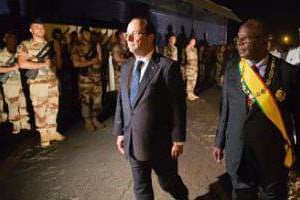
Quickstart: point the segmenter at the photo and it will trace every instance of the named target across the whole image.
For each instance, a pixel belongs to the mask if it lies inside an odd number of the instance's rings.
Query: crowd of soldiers
[[[180,62],[182,75],[186,83],[187,99],[191,101],[195,100],[199,98],[199,94],[203,89],[213,85],[222,86],[222,78],[224,71],[226,62],[228,58],[234,54],[235,50],[234,46],[232,44],[226,45],[227,44],[214,45],[210,46],[206,41],[201,41],[197,42],[197,38],[193,36],[188,40],[186,45],[182,46],[185,48],[178,48],[183,45],[176,44],[176,36],[171,33],[167,39],[168,43],[163,49],[163,55],[172,59]]]
[[[4,46],[0,51],[0,124],[9,123],[12,125],[11,133],[16,134],[27,132],[37,131],[40,136],[40,147],[46,147],[50,146],[52,141],[63,141],[66,137],[60,133],[62,121],[72,123],[72,119],[77,111],[82,118],[86,129],[89,132],[104,128],[105,126],[99,116],[103,111],[102,106],[102,100],[106,91],[111,91],[115,94],[119,87],[120,67],[131,55],[128,50],[124,32],[119,31],[113,32],[109,29],[103,34],[94,31],[90,28],[85,26],[70,33],[64,32],[58,28],[54,28],[50,38],[46,40],[46,31],[45,24],[38,19],[32,21],[29,26],[29,30],[31,34],[31,38],[18,43],[16,33],[12,32],[6,33],[3,40]]]
[[[53,30],[52,39],[49,43],[45,38],[45,28],[41,21],[33,21],[30,25],[29,30],[32,36],[29,40],[24,40],[18,45],[15,33],[7,33],[4,38],[5,47],[1,50],[0,55],[1,88],[0,107],[1,122],[9,121],[12,125],[12,133],[15,134],[25,131],[31,131],[33,128],[40,133],[40,145],[43,147],[48,147],[52,141],[61,141],[66,138],[58,132],[57,121],[57,117],[59,109],[59,97],[64,87],[61,81],[65,78],[62,69],[66,63],[63,59],[65,53],[69,54],[74,67],[79,69],[78,84],[80,91],[81,110],[87,130],[94,130],[103,126],[96,118],[100,112],[101,98],[101,76],[100,71],[101,53],[101,49],[91,41],[91,33],[88,28],[81,28],[81,40],[72,38],[67,52],[62,42],[62,35],[61,31],[57,29]],[[32,105],[34,126],[30,124],[30,117],[27,106],[29,101],[31,107]],[[25,90],[27,88],[29,92],[28,99],[26,99]],[[6,111],[5,108],[4,104],[8,105]],[[63,84],[73,84],[64,82]],[[22,84],[24,79],[26,83]]]
[[[22,41],[17,48],[17,41],[16,36],[12,33],[6,34],[4,41],[6,46],[1,52],[1,79],[4,99],[8,106],[8,120],[12,123],[13,127],[12,133],[16,134],[24,130],[29,131],[33,128],[29,122],[29,115],[26,105],[26,101],[22,84],[21,74],[19,69],[26,69],[26,73],[24,75],[26,78],[27,86],[29,90],[29,94],[34,113],[34,118],[36,130],[40,133],[40,143],[43,148],[49,146],[52,141],[61,141],[65,139],[65,137],[57,131],[57,124],[56,120],[59,102],[58,101],[59,96],[58,83],[56,76],[54,64],[49,58],[50,46],[44,37],[45,31],[43,24],[34,21],[30,26],[30,31],[32,35],[32,39],[23,41]],[[1,108],[1,113],[4,113],[2,106]],[[6,119],[2,117],[2,121],[6,121]]]

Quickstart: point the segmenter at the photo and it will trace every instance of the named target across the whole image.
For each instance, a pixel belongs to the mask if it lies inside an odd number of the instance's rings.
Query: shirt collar
[[[152,56],[154,52],[154,50],[150,51],[146,56],[142,57],[136,57],[136,62],[139,61],[143,61],[144,63],[148,63]]]
[[[267,56],[258,62],[256,63],[250,60],[247,60],[248,64],[251,66],[255,65],[258,69],[259,68],[263,66],[266,66],[267,65],[268,55]]]

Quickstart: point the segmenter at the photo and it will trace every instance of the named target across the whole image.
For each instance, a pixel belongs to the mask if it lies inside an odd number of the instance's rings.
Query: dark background
[[[291,35],[294,43],[298,38],[298,28],[300,28],[300,1],[294,0],[285,0],[277,1],[267,0],[269,1],[263,0],[213,0],[214,2],[227,7],[234,11],[243,21],[249,18],[257,18],[263,21],[268,24],[272,31],[279,37],[285,34]],[[229,38],[236,34],[238,30],[239,24],[230,22],[229,33]]]
[[[132,13],[141,10],[142,7],[148,7],[140,3],[136,4],[131,3],[127,4],[123,2],[134,2],[129,0],[112,4],[110,0],[33,0],[0,0],[0,13],[1,33],[6,28],[20,27],[24,28],[26,23],[23,19],[29,18],[33,16],[40,16],[53,19],[58,22],[67,23],[85,23],[85,21],[90,21],[88,23],[103,24],[107,27],[111,26],[115,27],[120,26],[120,22],[123,24]],[[296,44],[298,37],[298,28],[300,28],[300,0],[294,0],[276,1],[266,0],[213,0],[214,2],[227,7],[239,16],[243,20],[250,18],[258,18],[266,22],[274,33],[280,38],[282,35],[287,34],[291,36],[293,40],[292,42]],[[240,23],[229,20],[228,35],[229,42],[236,34]],[[101,11],[97,10],[97,8],[105,7],[106,9]],[[128,5],[131,7],[128,9]]]

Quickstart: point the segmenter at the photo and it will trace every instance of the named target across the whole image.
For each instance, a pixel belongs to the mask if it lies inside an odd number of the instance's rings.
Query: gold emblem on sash
[[[276,91],[275,95],[276,99],[280,102],[284,101],[286,97],[286,92],[284,90],[280,89]]]

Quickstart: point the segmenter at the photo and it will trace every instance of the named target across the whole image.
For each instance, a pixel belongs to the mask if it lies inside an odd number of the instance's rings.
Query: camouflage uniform
[[[177,47],[175,46],[168,45],[164,47],[164,50],[163,55],[173,60],[177,61],[178,59],[177,51]]]
[[[115,86],[116,90],[119,90],[120,84],[121,67],[123,63],[119,63],[114,59],[117,55],[118,56],[122,58],[125,59],[129,57],[129,51],[127,47],[128,46],[123,46],[119,44],[115,44],[113,48],[112,49],[113,64],[114,68],[114,74]]]
[[[8,106],[8,117],[9,121],[13,124],[13,132],[14,134],[19,133],[21,129],[26,129],[30,131],[31,127],[28,121],[29,120],[28,113],[26,107],[26,102],[22,87],[21,80],[20,72],[18,71],[11,71],[13,72],[8,72],[9,76],[7,80],[3,85],[3,92],[5,99],[6,102]],[[13,56],[5,47],[0,53],[0,66],[5,66],[5,63]]]
[[[83,117],[85,121],[86,128],[89,130],[94,130],[98,127],[95,123],[95,119],[99,116],[101,107],[102,99],[102,86],[100,69],[100,65],[93,65],[88,67],[79,68],[79,91],[81,102],[81,112]],[[81,59],[85,60],[85,57],[91,48],[93,43],[82,40],[79,44],[74,47],[72,51],[72,57],[75,53]]]
[[[1,92],[0,93],[0,123],[3,123],[7,121],[7,115],[4,110],[4,99]]]
[[[187,89],[188,98],[189,100],[193,100],[198,97],[194,94],[194,89],[196,85],[198,70],[198,60],[197,49],[194,47],[193,47],[189,49],[186,49],[186,58],[187,62],[186,71]]]
[[[32,103],[34,111],[35,121],[37,129],[40,133],[41,137],[41,145],[46,146],[50,145],[50,141],[60,141],[64,139],[64,136],[57,132],[57,124],[56,120],[58,111],[58,99],[59,95],[58,88],[58,81],[55,75],[55,69],[48,67],[43,67],[38,70],[38,73],[35,79],[28,79],[27,82],[29,86],[30,96]],[[46,45],[46,41],[42,42],[38,42],[33,40],[28,40],[22,42],[18,48],[18,54],[25,54],[28,60],[34,61],[36,60],[36,56],[42,48]]]
[[[294,165],[296,166],[295,168],[297,169],[292,169],[289,174],[288,187],[288,200],[295,200],[299,199],[300,195],[300,170],[299,165]]]

